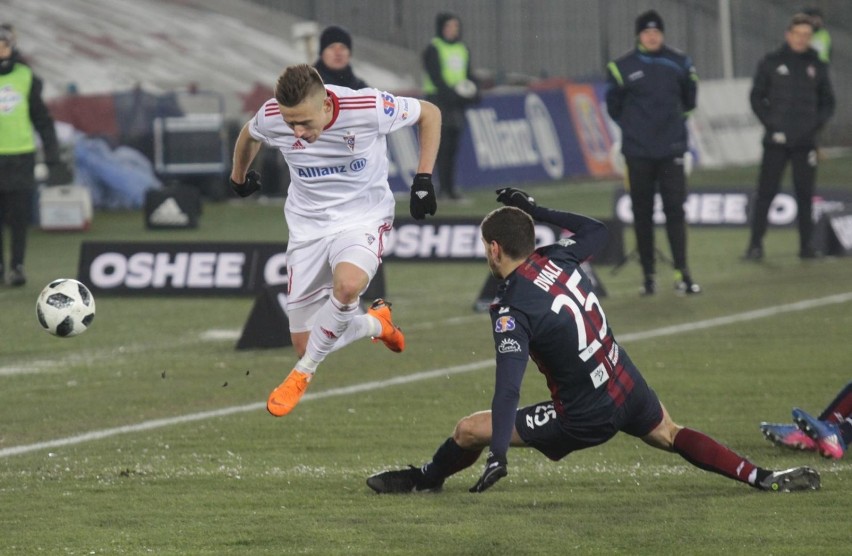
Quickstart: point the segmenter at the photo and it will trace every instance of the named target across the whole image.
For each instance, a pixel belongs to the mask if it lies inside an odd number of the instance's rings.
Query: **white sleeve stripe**
[[[339,102],[340,108],[372,108],[376,106],[375,99],[366,102],[365,101],[357,102],[342,102],[344,101]]]

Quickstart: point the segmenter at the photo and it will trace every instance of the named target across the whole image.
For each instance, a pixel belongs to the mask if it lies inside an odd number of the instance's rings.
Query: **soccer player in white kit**
[[[286,306],[294,348],[300,359],[286,379],[268,396],[267,409],[273,416],[285,416],[295,407],[306,390],[319,363],[332,351],[367,336],[382,340],[391,351],[402,352],[405,343],[403,333],[392,323],[389,303],[379,299],[363,314],[359,313],[359,299],[378,269],[386,234],[392,229],[395,203],[388,183],[387,134],[406,126],[418,124],[420,147],[418,169],[411,188],[410,211],[415,220],[436,213],[436,200],[431,178],[440,140],[441,113],[433,104],[369,88],[357,90],[326,85],[313,67],[303,64],[287,67],[277,81],[274,98],[267,101],[241,131],[235,146],[231,183],[238,195],[247,196],[260,189],[260,175],[249,168],[263,142],[279,149],[289,166],[291,181],[284,210],[289,233],[288,248],[288,297]]]

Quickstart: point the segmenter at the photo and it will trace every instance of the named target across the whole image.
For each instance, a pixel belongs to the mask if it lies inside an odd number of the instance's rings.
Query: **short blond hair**
[[[277,80],[275,91],[276,101],[283,106],[290,107],[296,106],[312,95],[319,92],[325,92],[325,86],[317,70],[308,64],[300,64],[287,67]]]

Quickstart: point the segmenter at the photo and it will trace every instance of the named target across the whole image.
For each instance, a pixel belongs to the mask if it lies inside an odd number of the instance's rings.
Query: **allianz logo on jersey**
[[[476,158],[480,169],[493,170],[541,165],[549,177],[556,179],[564,176],[565,166],[560,142],[553,119],[543,100],[537,94],[528,94],[524,100],[524,118],[499,120],[496,109],[491,107],[467,110],[466,116],[470,127]]]
[[[344,164],[320,167],[296,167],[297,175],[302,178],[308,178],[321,177],[338,174],[342,174],[350,172],[356,173],[362,171],[367,165],[367,159],[363,158],[359,158],[351,161],[348,165]]]

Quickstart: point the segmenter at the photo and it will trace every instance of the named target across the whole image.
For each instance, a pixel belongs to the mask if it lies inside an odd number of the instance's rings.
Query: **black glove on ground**
[[[423,173],[419,173],[415,175],[411,188],[410,199],[410,213],[413,218],[417,220],[421,220],[425,218],[427,214],[432,215],[436,214],[437,206],[436,197],[430,174]]]
[[[246,197],[260,190],[261,188],[260,174],[254,170],[250,170],[246,175],[245,183],[239,184],[232,179],[229,180],[232,188],[240,197]]]
[[[499,480],[508,474],[506,459],[494,456],[490,452],[482,475],[474,486],[468,490],[472,493],[480,493],[486,490],[495,484]]]
[[[531,214],[536,205],[534,198],[524,191],[514,188],[503,188],[496,190],[497,201],[503,203],[504,205],[518,208],[529,214]]]

